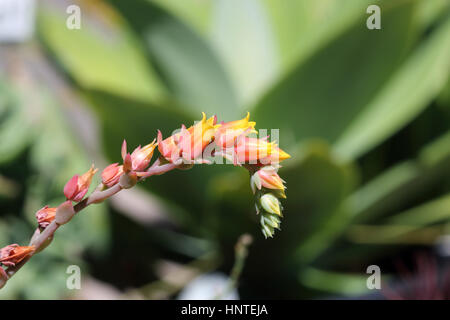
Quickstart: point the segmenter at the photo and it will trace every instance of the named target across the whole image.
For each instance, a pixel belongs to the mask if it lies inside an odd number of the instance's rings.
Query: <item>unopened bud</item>
[[[35,246],[20,246],[17,244],[12,244],[0,249],[0,263],[6,266],[14,266],[29,256],[32,255],[35,250]]]
[[[276,214],[280,216],[281,216],[281,212],[279,200],[273,195],[271,193],[267,193],[261,197],[260,202],[263,209],[270,213]]]
[[[118,163],[113,163],[105,168],[102,173],[102,181],[103,185],[109,188],[117,184],[123,172],[123,167],[122,165],[118,165]]]
[[[93,177],[97,171],[92,164],[92,166],[87,172],[80,176],[75,174],[66,184],[64,188],[64,193],[67,199],[67,200],[71,200],[77,202],[81,201],[87,192],[91,183]]]

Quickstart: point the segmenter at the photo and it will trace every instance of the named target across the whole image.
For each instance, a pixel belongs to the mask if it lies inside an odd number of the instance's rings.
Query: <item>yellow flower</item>
[[[244,164],[248,163],[253,164],[264,164],[262,165],[276,164],[286,159],[290,158],[290,155],[285,152],[279,148],[276,142],[268,142],[266,138],[265,139],[261,139],[250,137],[240,137],[237,141],[234,149],[235,153],[235,162],[239,164]]]
[[[187,129],[182,125],[181,131],[163,140],[161,132],[158,132],[158,147],[161,154],[170,162],[174,162],[181,158],[189,161],[199,158],[202,154],[207,145],[209,145],[214,140],[215,130],[221,125],[217,125],[217,117],[215,116],[206,119],[205,113],[202,113],[203,116],[201,120]]]
[[[250,113],[247,113],[246,117],[242,119],[223,123],[221,125],[217,130],[215,136],[215,144],[223,148],[228,148],[234,146],[235,141],[239,136],[244,135],[250,133],[258,133],[255,129],[256,122],[249,121]]]

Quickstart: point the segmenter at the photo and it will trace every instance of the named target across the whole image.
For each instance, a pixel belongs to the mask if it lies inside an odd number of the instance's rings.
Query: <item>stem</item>
[[[216,300],[225,298],[232,290],[236,288],[241,274],[244,267],[246,259],[248,255],[248,247],[252,244],[253,240],[252,236],[248,234],[242,234],[239,238],[236,244],[235,249],[235,262],[232,268],[229,282],[225,290],[217,296],[215,298]]]
[[[110,188],[103,191],[96,191],[91,194],[86,200],[86,205],[84,206],[87,206],[93,203],[97,203],[101,202],[114,195],[120,191],[122,190],[122,188],[120,184],[116,184]],[[74,207],[76,213],[77,212],[77,206]]]
[[[39,227],[35,232],[30,245],[35,245],[35,251],[22,260],[21,262],[13,266],[8,267],[6,271],[5,271],[8,277],[7,281],[30,260],[33,255],[39,252],[41,248],[43,249],[48,245],[47,240],[53,238],[55,232],[61,226],[54,220],[41,232],[39,232]],[[73,208],[76,214],[92,204],[99,203],[111,197],[123,189],[119,183],[110,188],[102,191],[104,184],[100,184],[89,196],[78,203]],[[153,175],[160,175],[176,168],[178,166],[171,163],[160,165],[159,157],[147,171],[149,173],[143,179]]]
[[[146,178],[153,175],[160,175],[177,168],[179,166],[177,165],[172,163],[168,163],[168,164],[159,165],[155,167],[152,166],[148,171],[147,169],[148,175],[145,176],[145,179]],[[159,161],[159,160],[160,159],[156,160]]]

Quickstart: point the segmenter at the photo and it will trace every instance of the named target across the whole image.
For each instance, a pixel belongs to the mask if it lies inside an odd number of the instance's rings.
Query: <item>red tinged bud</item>
[[[162,156],[168,161],[174,163],[180,160],[181,158],[185,160],[189,163],[201,157],[207,145],[209,145],[214,139],[215,131],[220,125],[216,125],[217,119],[216,115],[206,120],[206,116],[203,112],[203,119],[187,129],[184,125],[181,127],[181,131],[163,140],[161,132],[158,130],[158,148]]]
[[[262,187],[264,187],[270,189],[277,189],[284,190],[285,188],[283,183],[285,183],[277,173],[275,169],[270,167],[264,167],[256,172],[260,179]]]
[[[51,208],[47,206],[43,207],[43,208],[36,212],[36,218],[40,227],[42,228],[46,228],[55,218],[56,210],[58,208]]]
[[[34,246],[20,246],[16,244],[12,244],[0,249],[0,263],[1,263],[6,266],[14,266],[19,263],[33,252],[34,252],[35,248]]]
[[[150,143],[143,147],[139,146],[134,150],[131,154],[127,153],[127,145],[125,139],[122,145],[122,157],[124,161],[123,168],[123,172],[128,172],[132,171],[139,172],[146,170],[149,165],[155,149],[157,145],[154,140]]]
[[[92,178],[98,170],[92,166],[87,172],[80,176],[75,174],[66,184],[64,188],[64,193],[67,199],[67,200],[71,200],[77,202],[81,201],[86,194],[88,190],[92,180]]]
[[[102,182],[105,186],[109,188],[115,185],[119,182],[120,177],[124,171],[122,165],[118,165],[118,163],[114,163],[106,167],[103,171],[101,177],[102,175]]]

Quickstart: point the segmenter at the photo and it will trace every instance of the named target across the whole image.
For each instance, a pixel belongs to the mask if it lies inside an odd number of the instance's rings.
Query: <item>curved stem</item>
[[[248,255],[248,247],[252,244],[253,240],[252,236],[248,234],[242,234],[239,238],[235,246],[235,261],[233,266],[231,272],[228,284],[226,288],[220,293],[215,297],[215,300],[223,299],[227,297],[233,289],[237,288],[238,282],[241,274],[245,265],[246,259]]]
[[[168,163],[168,164],[159,165],[155,167],[151,167],[148,171],[147,169],[148,175],[145,176],[145,178],[153,175],[160,175],[177,168],[179,166],[177,165],[172,163]]]
[[[8,280],[24,265],[30,260],[32,256],[45,248],[48,244],[47,240],[51,239],[56,231],[60,226],[54,219],[42,232],[38,228],[35,232],[29,245],[35,245],[35,251],[22,260],[21,262],[7,268],[6,273]],[[111,197],[122,190],[122,187],[119,183],[103,191],[103,184],[100,184],[89,196],[73,206],[75,213],[78,213],[91,204],[99,203]],[[147,170],[148,174],[140,180],[144,179],[153,175],[160,175],[176,168],[177,168],[177,165],[170,163],[160,165],[161,162],[159,158],[150,166],[151,167]]]

